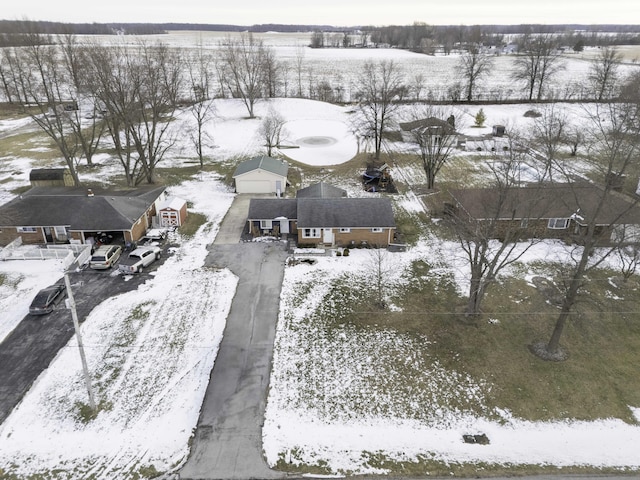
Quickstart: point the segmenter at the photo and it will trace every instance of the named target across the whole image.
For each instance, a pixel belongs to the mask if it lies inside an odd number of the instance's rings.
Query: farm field
[[[303,263],[285,268],[272,378],[263,433],[265,456],[272,467],[289,473],[435,475],[637,472],[640,468],[640,383],[635,366],[640,345],[640,284],[636,274],[627,282],[619,282],[619,266],[613,257],[590,281],[564,341],[572,355],[566,363],[541,362],[528,352],[527,344],[548,337],[558,311],[536,288],[533,277],[552,278],[571,253],[565,243],[550,241],[540,243],[496,281],[482,319],[472,326],[461,322],[458,314],[468,288],[468,269],[458,245],[444,232],[431,208],[438,196],[419,192],[426,179],[420,163],[407,143],[391,143],[387,157],[400,190],[391,197],[399,225],[411,245],[406,252],[387,254],[383,260],[387,272],[386,310],[374,308],[379,292],[372,283],[372,252],[356,248],[347,256],[313,256],[314,265]],[[111,299],[94,310],[83,324],[91,372],[104,408],[89,422],[78,413],[84,394],[74,341],[64,349],[0,429],[0,478],[152,478],[160,472],[173,479],[189,452],[189,444],[237,280],[227,271],[204,268],[204,257],[233,198],[228,178],[238,160],[265,152],[257,133],[261,119],[248,120],[240,100],[216,99],[216,119],[208,126],[213,141],[206,152],[208,163],[200,170],[190,141],[183,134],[162,163],[158,180],[168,185],[170,193],[185,198],[202,223],[190,233],[175,233],[176,252],[137,293]],[[1,118],[0,133],[0,199],[7,202],[27,185],[30,168],[63,165],[50,142],[25,119]],[[290,153],[293,190],[322,180],[348,190],[349,196],[368,196],[358,181],[369,152],[346,137],[335,149]],[[434,90],[451,79],[453,58],[427,57],[396,50],[305,50],[305,60],[317,71],[347,84],[366,58],[392,58],[412,73],[423,67]],[[298,99],[275,99],[257,104],[258,118],[275,108],[290,125],[290,142],[306,135],[336,135],[335,124],[342,124],[347,137],[353,106]],[[39,287],[57,279],[61,272],[49,263],[41,269],[4,269],[0,263],[0,308],[11,313],[0,320],[0,335],[24,316],[29,300]],[[471,128],[478,106],[454,107],[462,132],[484,135],[497,123],[524,130],[532,125],[524,113],[531,105],[482,105],[487,118],[485,129]],[[487,153],[459,151],[441,174],[439,187],[482,184],[489,172]],[[86,185],[118,185],[119,165],[106,148],[95,157],[96,167],[79,169]],[[293,59],[300,37],[268,34],[283,59]],[[177,133],[193,129],[193,118],[184,110],[171,123]],[[194,34],[175,33],[160,37],[176,45],[195,45]],[[590,107],[578,104],[559,104],[578,124]],[[575,59],[565,74],[574,80],[586,71],[586,61]],[[508,86],[508,57],[499,57],[506,65],[489,83]],[[463,443],[462,435],[487,436],[488,445]],[[202,43],[214,47],[220,36],[211,36]],[[577,158],[574,167],[578,172],[587,167]],[[337,65],[348,65],[343,72],[331,70]],[[201,311],[213,312],[202,321]]]

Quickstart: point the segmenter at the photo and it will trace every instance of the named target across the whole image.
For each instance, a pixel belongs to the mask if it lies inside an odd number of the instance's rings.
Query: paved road
[[[227,321],[226,327],[203,404],[190,456],[180,473],[180,479],[260,479],[283,478],[284,474],[270,470],[264,460],[262,448],[262,427],[273,354],[273,346],[286,253],[283,244],[245,243],[227,245],[213,245],[206,263],[218,267],[228,268],[240,279]]]
[[[0,345],[0,424],[4,421],[26,393],[37,378],[49,365],[60,349],[65,346],[74,333],[73,324],[70,311],[64,307],[64,302],[61,302],[53,312],[44,316],[27,315]],[[93,308],[110,296],[135,289],[148,278],[148,272],[134,276],[130,281],[125,281],[118,275],[113,275],[111,271],[97,271],[89,269],[69,274],[77,307],[79,321],[83,322]]]

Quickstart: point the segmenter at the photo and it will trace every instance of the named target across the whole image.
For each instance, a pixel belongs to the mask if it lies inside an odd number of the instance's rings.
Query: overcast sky
[[[575,23],[590,24],[597,23],[640,24],[640,8],[637,0],[388,0],[144,0],[104,0],[80,2],[76,0],[2,0],[1,19],[22,19],[70,22],[128,22],[161,23],[169,22],[250,25],[264,23],[299,24],[324,24],[337,26],[411,24],[417,21],[432,24],[470,24]]]

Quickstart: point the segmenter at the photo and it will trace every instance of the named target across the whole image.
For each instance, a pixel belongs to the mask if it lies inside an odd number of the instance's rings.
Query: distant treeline
[[[555,34],[559,43],[571,46],[578,44],[588,46],[621,45],[640,45],[640,25],[593,25],[571,24],[546,25],[536,24],[508,25],[431,25],[424,23],[415,23],[411,25],[395,25],[379,27],[365,26],[338,27],[326,25],[259,24],[250,26],[219,24],[176,23],[70,23],[24,20],[0,20],[0,46],[18,46],[33,41],[33,35],[39,35],[42,42],[49,42],[51,36],[72,34],[93,35],[142,35],[161,34],[177,30],[235,32],[274,32],[291,33],[296,32],[351,33],[355,32],[367,34],[372,45],[384,45],[418,51],[427,51],[437,45],[447,49],[459,44],[482,44],[488,46],[506,44],[514,37],[530,34]],[[24,38],[31,36],[30,40]]]
[[[367,29],[372,45],[383,45],[425,52],[432,51],[435,46],[443,47],[446,52],[456,45],[474,45],[497,46],[504,45],[530,35],[543,34],[554,35],[558,44],[572,47],[577,46],[640,45],[640,25],[580,25],[576,24],[560,25],[511,25],[437,26],[419,23],[408,26],[386,26]]]
[[[147,35],[164,34],[170,31],[183,30],[202,31],[239,32],[247,31],[259,33],[272,31],[285,33],[290,32],[311,32],[315,31],[332,32],[342,31],[346,29],[325,25],[299,25],[265,24],[247,26],[220,24],[169,23],[69,23],[23,20],[0,20],[0,46],[19,46],[33,41],[33,35],[39,35],[42,42],[47,43],[51,36],[72,34],[81,35]],[[24,36],[32,38],[27,40]],[[346,30],[352,30],[351,26]]]

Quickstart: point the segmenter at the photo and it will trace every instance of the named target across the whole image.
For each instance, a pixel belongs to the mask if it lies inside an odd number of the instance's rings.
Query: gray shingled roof
[[[287,176],[289,166],[287,162],[267,156],[261,156],[259,157],[255,157],[249,160],[240,163],[237,167],[233,175],[234,178],[252,171],[260,169],[269,172],[282,176]]]
[[[498,213],[498,217],[502,219],[545,218],[569,218],[580,209],[579,215],[588,219],[593,213],[597,212],[596,224],[602,225],[627,223],[632,224],[640,224],[640,208],[621,194],[614,193],[610,195],[602,208],[598,208],[604,192],[600,187],[586,184],[553,184],[510,189],[501,204],[500,213],[496,211],[500,203],[498,199],[499,189],[467,189],[449,191],[452,196],[472,218],[479,219],[493,218]]]
[[[342,189],[323,182],[320,182],[296,191],[296,198],[338,198],[347,196],[347,192]]]
[[[294,220],[297,219],[297,199],[267,198],[269,199],[251,199],[249,205],[248,220],[270,220],[281,217]]]
[[[298,198],[298,228],[361,228],[384,227],[395,227],[395,223],[391,203],[388,198]]]
[[[128,230],[145,212],[150,206],[164,191],[164,187],[144,188],[133,190],[112,190],[92,189],[93,196],[88,196],[87,188],[53,187],[34,187],[10,202],[0,207],[0,225],[9,226],[69,226],[71,230],[92,231],[111,231]]]

